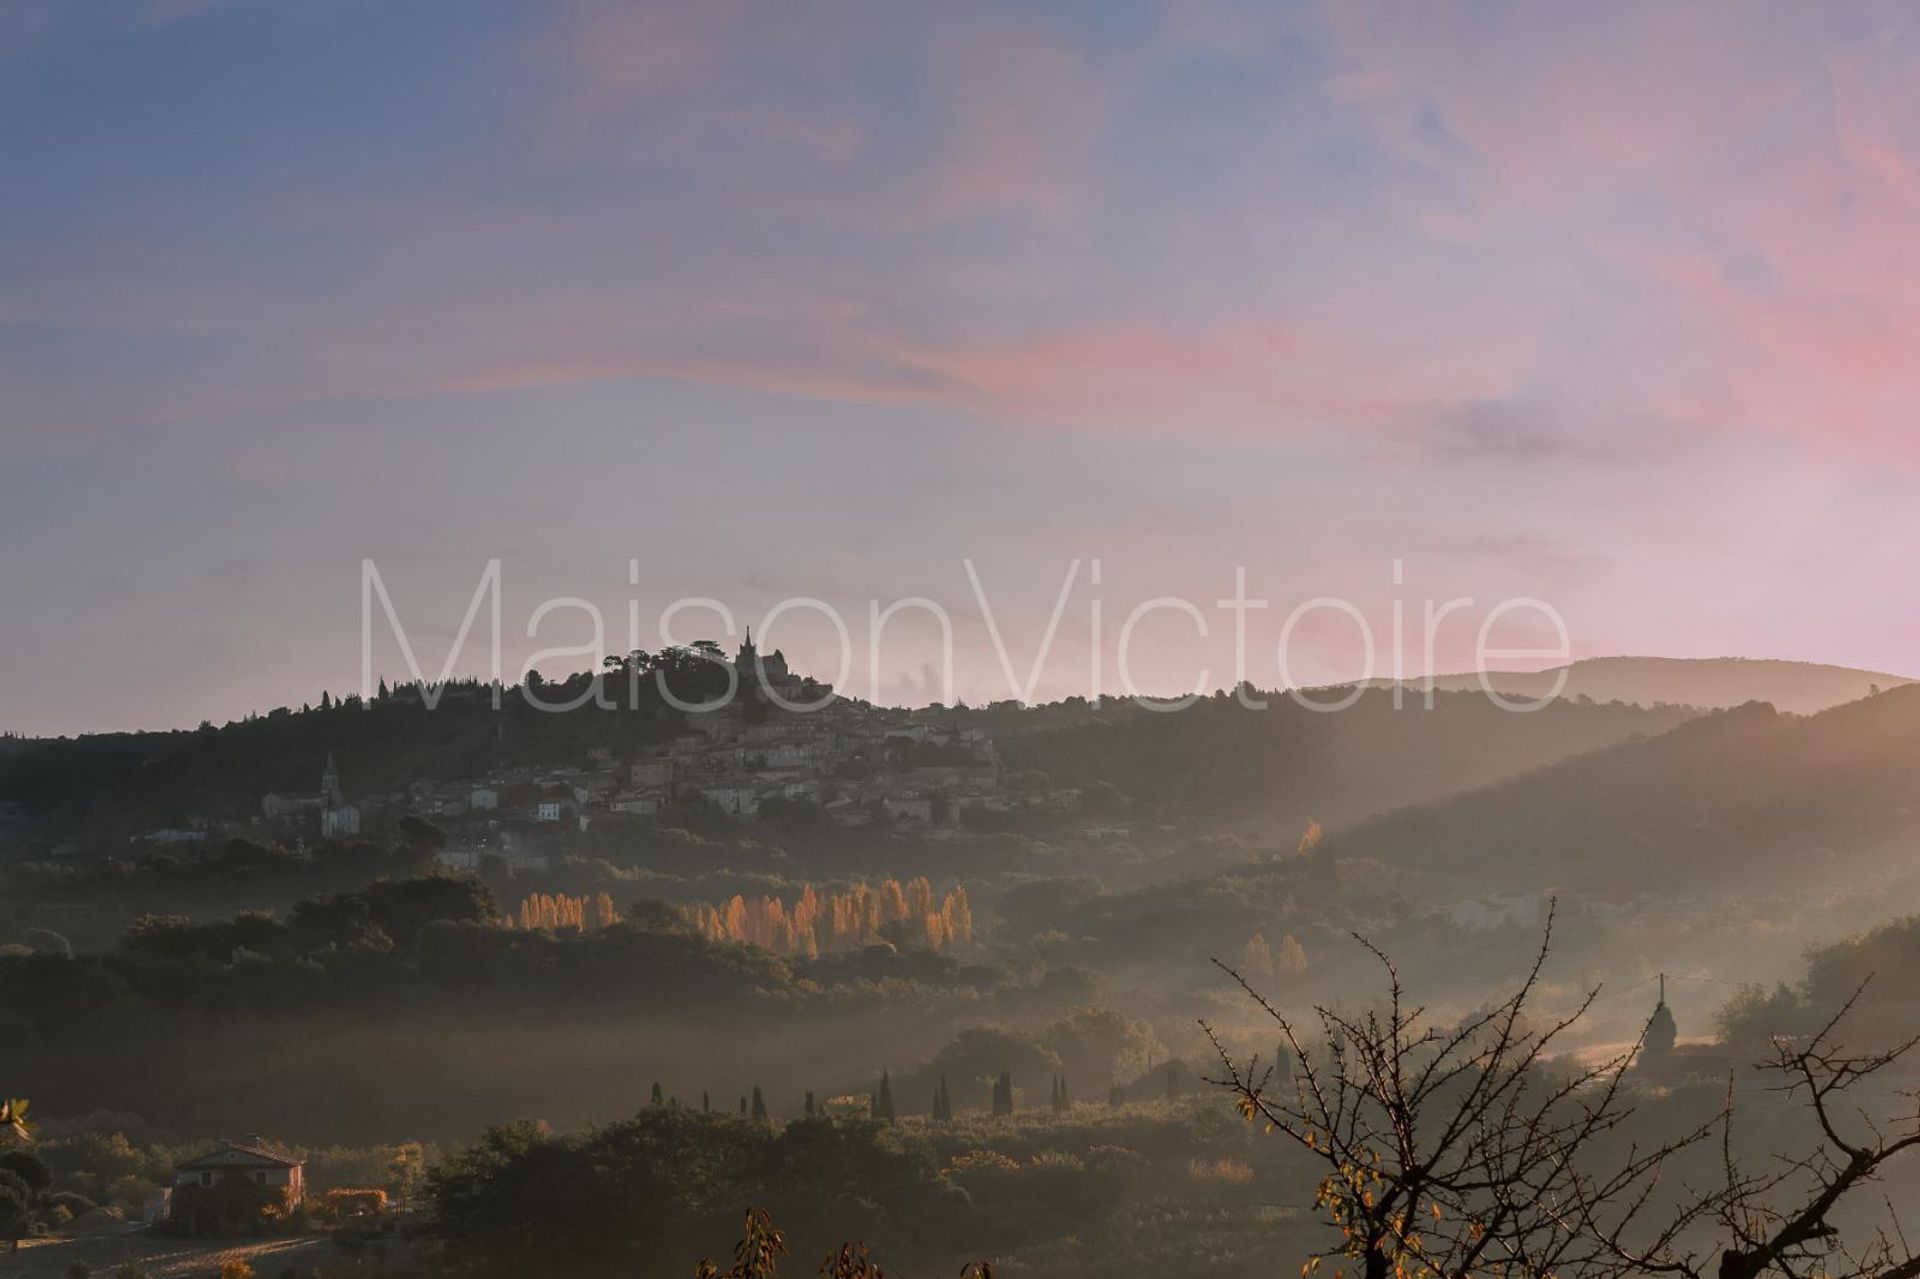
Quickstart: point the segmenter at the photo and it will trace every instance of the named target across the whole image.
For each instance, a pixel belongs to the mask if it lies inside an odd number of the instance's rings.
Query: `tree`
[[[10,1251],[18,1250],[19,1241],[28,1231],[32,1223],[34,1196],[23,1180],[16,1175],[0,1170],[0,1239],[8,1242]]]
[[[953,1116],[946,1075],[942,1074],[934,1095],[932,1111],[932,1118],[938,1122],[950,1122]]]
[[[774,1226],[771,1216],[765,1209],[747,1209],[742,1239],[736,1244],[734,1265],[723,1274],[712,1262],[702,1259],[696,1270],[697,1279],[773,1279],[779,1259],[787,1250],[782,1232]]]
[[[874,1101],[873,1111],[875,1118],[890,1123],[896,1119],[896,1111],[890,1083],[889,1072],[883,1068],[883,1074]]]
[[[1783,1081],[1779,1090],[1804,1100],[1814,1120],[1811,1151],[1779,1154],[1757,1173],[1740,1168],[1731,1142],[1732,1100],[1706,1120],[1636,1143],[1627,1134],[1635,1103],[1624,1082],[1640,1043],[1604,1062],[1576,1067],[1557,1060],[1560,1046],[1598,998],[1597,988],[1565,1013],[1528,1015],[1552,941],[1552,911],[1528,974],[1509,997],[1453,1026],[1430,1025],[1421,1006],[1408,1004],[1397,969],[1382,949],[1355,935],[1385,973],[1384,1006],[1361,1015],[1315,1007],[1319,1043],[1310,1050],[1301,1028],[1223,963],[1258,1008],[1278,1025],[1292,1082],[1278,1087],[1273,1066],[1235,1060],[1206,1026],[1241,1114],[1290,1140],[1324,1167],[1316,1202],[1342,1237],[1331,1252],[1357,1262],[1363,1279],[1403,1275],[1455,1279],[1477,1274],[1603,1279],[1646,1273],[1684,1279],[1754,1279],[1821,1274],[1837,1279],[1915,1279],[1920,1263],[1902,1239],[1897,1221],[1863,1245],[1846,1246],[1831,1219],[1845,1198],[1875,1178],[1889,1161],[1920,1144],[1920,1117],[1910,1115],[1896,1127],[1857,1116],[1866,1136],[1849,1137],[1840,1117],[1847,1093],[1920,1045],[1920,1035],[1889,1051],[1856,1056],[1839,1050],[1835,1035],[1861,990],[1817,1033],[1804,1040],[1778,1040],[1766,1068]],[[1723,1154],[1719,1185],[1667,1187],[1661,1176],[1676,1155],[1717,1137]]]
[[[650,1105],[656,1107],[663,1105],[664,1099],[662,1084],[656,1081],[651,1085],[650,1094]]]
[[[73,958],[73,947],[68,938],[54,930],[36,927],[26,930],[23,936],[23,941],[34,953],[42,955],[52,955],[69,959]]]
[[[1009,1116],[1014,1113],[1013,1088],[1009,1072],[1004,1067],[994,1084],[991,1113],[995,1116]]]
[[[768,1119],[768,1113],[760,1085],[756,1084],[752,1086],[751,1117],[760,1120]]]
[[[16,1149],[0,1154],[0,1172],[10,1173],[19,1178],[23,1185],[36,1196],[45,1193],[53,1183],[53,1170],[36,1152],[25,1149]]]
[[[1239,970],[1253,977],[1270,978],[1274,970],[1274,960],[1268,943],[1262,934],[1256,932],[1243,947]]]

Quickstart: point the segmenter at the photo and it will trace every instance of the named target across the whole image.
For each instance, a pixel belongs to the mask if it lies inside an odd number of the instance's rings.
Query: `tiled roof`
[[[229,1168],[293,1168],[302,1166],[304,1161],[273,1149],[258,1141],[228,1142],[217,1149],[178,1165],[176,1169],[184,1171]]]

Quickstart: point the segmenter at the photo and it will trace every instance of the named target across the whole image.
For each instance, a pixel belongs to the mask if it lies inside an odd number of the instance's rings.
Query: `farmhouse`
[[[257,1136],[247,1136],[176,1166],[169,1218],[176,1228],[193,1236],[252,1233],[287,1215],[301,1203],[304,1193],[304,1161],[273,1149]]]

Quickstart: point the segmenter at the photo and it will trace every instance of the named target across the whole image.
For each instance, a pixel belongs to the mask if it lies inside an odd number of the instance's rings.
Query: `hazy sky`
[[[1098,598],[1109,687],[1119,623],[1148,596],[1191,598],[1211,629],[1165,609],[1139,625],[1133,672],[1159,692],[1230,678],[1234,568],[1271,607],[1249,615],[1250,675],[1274,684],[1276,632],[1295,604],[1336,594],[1384,629],[1391,599],[1475,598],[1437,664],[1467,665],[1477,622],[1502,597],[1550,600],[1580,652],[1783,655],[1920,673],[1920,501],[1920,17],[1909,5],[1601,4],[561,4],[15,0],[0,15],[0,728],[41,733],[217,720],[359,684],[362,559],[375,559],[424,661],[436,669],[488,559],[502,561],[508,675],[534,650],[589,639],[576,609],[524,631],[540,600],[577,594],[600,604],[618,650],[637,598],[645,648],[674,597],[713,596],[751,623],[786,595],[830,600],[853,622],[855,692],[866,692],[867,600],[930,595],[955,614],[963,695],[1007,695],[963,562],[972,559],[1023,675],[1072,560],[1102,560],[1100,588],[1083,563],[1037,692],[1085,691]],[[1351,622],[1325,613],[1295,634],[1296,679],[1356,674],[1362,654]],[[926,700],[934,631],[901,622],[882,657],[882,696]],[[830,678],[838,659],[819,617],[788,613],[774,640]],[[678,639],[717,629],[687,613]],[[400,669],[384,628],[375,662]]]

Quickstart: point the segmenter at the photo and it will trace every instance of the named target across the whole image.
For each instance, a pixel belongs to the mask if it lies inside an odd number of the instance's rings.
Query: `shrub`
[[[65,1208],[71,1217],[78,1217],[96,1210],[99,1205],[89,1198],[76,1192],[63,1191],[54,1193],[49,1199],[50,1205],[56,1208]]]
[[[1244,1185],[1252,1182],[1254,1174],[1250,1164],[1227,1156],[1211,1160],[1194,1159],[1190,1165],[1190,1171],[1195,1180],[1235,1185]]]

